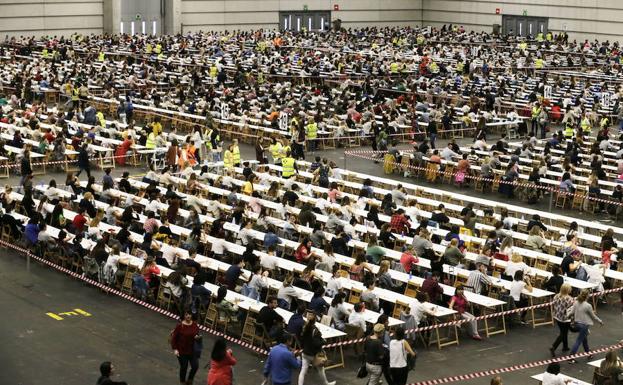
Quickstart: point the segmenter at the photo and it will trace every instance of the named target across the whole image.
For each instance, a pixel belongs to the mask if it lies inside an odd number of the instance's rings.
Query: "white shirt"
[[[273,255],[267,254],[265,255],[260,258],[262,267],[269,270],[274,270],[277,266],[278,262],[277,258]]]
[[[109,276],[115,274],[118,268],[118,262],[121,258],[121,256],[119,255],[114,255],[110,254],[108,257],[106,262],[104,266],[104,274],[105,276]]]
[[[513,278],[516,272],[521,270],[525,273],[529,272],[529,267],[523,262],[516,263],[511,261],[507,264],[505,271],[505,274]]]
[[[404,340],[394,340],[396,339],[390,341],[389,350],[390,357],[389,362],[390,368],[403,368],[407,366],[407,352],[404,346]]]
[[[160,250],[162,253],[163,258],[168,262],[171,267],[174,263],[175,257],[177,253],[175,248],[170,246],[163,242],[161,245],[161,249]]]
[[[543,375],[541,383],[543,385],[566,385],[564,379],[561,374],[555,375],[547,372],[543,374]]]
[[[521,298],[521,294],[523,290],[526,286],[526,283],[523,281],[517,281],[513,280],[510,285],[510,295],[515,301],[519,301]]]
[[[411,303],[409,308],[410,310],[409,314],[413,316],[417,327],[419,324],[424,317],[426,313],[424,304],[423,304],[416,299]]]
[[[211,249],[214,254],[222,255],[224,253],[225,247],[225,242],[223,239],[217,238],[213,238],[213,240],[211,243]]]
[[[353,311],[349,316],[348,320],[348,324],[361,327],[364,332],[366,329],[366,322],[364,317],[362,313]]]
[[[329,280],[327,284],[327,289],[328,294],[332,297],[340,291],[342,287],[340,280],[332,276]]]

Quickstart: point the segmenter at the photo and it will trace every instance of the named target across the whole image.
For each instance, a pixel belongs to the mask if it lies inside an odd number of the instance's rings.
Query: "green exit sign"
[[[308,6],[306,3],[304,6],[303,4],[303,9],[304,11],[308,11]]]
[[[528,14],[527,10],[525,8],[523,11],[523,16],[527,16]]]

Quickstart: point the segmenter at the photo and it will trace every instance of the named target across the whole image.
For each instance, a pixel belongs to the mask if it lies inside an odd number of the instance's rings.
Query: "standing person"
[[[603,321],[594,313],[592,305],[587,301],[590,292],[584,288],[577,297],[575,302],[572,307],[568,309],[567,315],[571,317],[575,324],[578,331],[578,336],[571,350],[570,354],[572,355],[576,354],[581,344],[586,352],[589,352],[588,340],[589,328],[593,325],[595,321],[600,323],[603,327]],[[572,359],[570,363],[575,363],[576,361]]]
[[[32,170],[30,156],[30,150],[28,149],[23,150],[23,154],[22,158],[20,162],[20,170],[21,176],[19,186],[20,192],[21,190],[23,185],[29,175],[32,175]]]
[[[127,385],[127,383],[123,381],[118,382],[111,379],[112,375],[113,375],[114,367],[111,362],[107,361],[100,364],[100,371],[101,375],[97,381],[95,385]]]
[[[559,334],[552,345],[549,349],[552,357],[555,357],[555,352],[561,341],[563,346],[562,351],[564,352],[569,351],[568,340],[568,336],[570,325],[570,318],[567,314],[567,311],[573,306],[574,300],[570,295],[572,289],[570,284],[564,283],[561,287],[559,293],[554,298],[552,302],[553,313],[553,317],[559,329]]]
[[[385,328],[383,324],[376,324],[373,329],[374,333],[366,339],[364,348],[365,354],[366,369],[370,376],[367,385],[378,385],[382,384],[383,361],[385,361],[386,349],[383,345],[383,337],[385,332]]]
[[[435,149],[435,144],[437,136],[438,131],[437,128],[437,122],[434,120],[430,120],[428,125],[426,128],[426,133],[429,138],[429,142],[431,147],[431,149]]]
[[[231,146],[231,149],[233,157],[233,163],[234,167],[240,167],[241,163],[241,155],[239,146],[238,141],[238,139],[233,139],[233,142]]]
[[[77,158],[77,165],[79,169],[76,175],[78,178],[82,171],[86,172],[88,179],[91,175],[90,170],[90,165],[89,156],[87,148],[88,148],[88,145],[85,141],[80,148]]]
[[[391,376],[393,380],[393,385],[405,385],[407,381],[409,369],[407,363],[408,355],[413,356],[417,355],[408,342],[404,339],[405,333],[403,327],[398,327],[395,332],[394,339],[390,342],[389,349],[389,363]]]
[[[302,359],[302,365],[298,380],[298,385],[304,385],[304,380],[310,365],[312,365],[317,354],[322,352],[322,348],[324,343],[321,333],[315,325],[316,319],[316,314],[313,312],[307,312],[307,322],[303,329],[301,337],[301,344],[303,352]],[[324,366],[316,366],[319,375],[323,385],[335,385],[336,381],[328,382],[326,376]]]
[[[226,341],[222,336],[215,341],[211,355],[210,371],[208,372],[207,385],[233,385],[233,377],[232,366],[236,365],[237,361],[233,354],[232,350],[227,348]]]
[[[179,380],[181,385],[191,385],[198,368],[198,356],[195,352],[195,341],[201,338],[199,334],[199,329],[197,324],[193,319],[192,313],[188,310],[186,310],[181,321],[171,333],[171,346],[178,359],[180,367],[179,374]],[[188,370],[189,363],[191,368],[189,373]]]
[[[531,285],[528,276],[524,278],[524,274],[522,270],[517,270],[514,274],[513,280],[510,286],[510,295],[513,299],[515,308],[522,308],[528,306],[528,302],[526,298],[522,295],[524,289],[529,292],[532,292],[533,289]],[[527,309],[521,312],[520,319],[522,324],[526,323],[525,319],[527,314]]]
[[[233,169],[234,167],[234,146],[235,145],[231,144],[227,147],[227,149],[224,153],[223,163],[224,171],[226,172]]]
[[[264,383],[267,383],[269,379],[271,380],[273,385],[291,385],[292,370],[301,368],[301,361],[296,359],[289,346],[292,346],[293,338],[291,334],[286,333],[279,337],[279,344],[271,348],[270,352],[266,361],[263,372],[265,379]]]

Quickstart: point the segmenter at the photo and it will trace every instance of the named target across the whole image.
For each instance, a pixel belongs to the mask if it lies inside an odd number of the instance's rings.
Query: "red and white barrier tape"
[[[113,294],[173,319],[179,320],[179,315],[137,298],[131,295],[122,292],[116,289],[68,269],[36,255],[29,250],[4,241],[0,241],[1,246],[15,250],[57,270],[78,279],[107,292]],[[230,336],[225,333],[216,330],[203,325],[198,325],[201,330],[215,336],[222,337],[233,343],[237,344],[248,349],[252,350],[257,353],[267,355],[268,353],[266,350]]]
[[[446,377],[430,380],[421,381],[409,384],[410,385],[435,385],[461,381],[472,380],[478,378],[487,377],[503,373],[533,368],[550,364],[550,363],[559,362],[590,356],[594,354],[602,353],[622,348],[623,346],[623,342],[619,342],[619,343],[595,349],[589,352],[579,353],[571,355],[543,360],[522,364],[501,368],[487,370],[460,375]]]
[[[578,197],[591,201],[610,205],[623,206],[623,202],[619,202],[591,196],[587,194],[579,194],[576,192],[571,192],[563,191],[558,188],[554,187],[514,181],[512,182],[501,179],[488,178],[471,175],[468,173],[463,173],[464,179],[478,181],[502,184],[511,186],[542,190],[566,196],[571,198]],[[427,173],[433,173],[442,176],[455,178],[460,173],[456,172],[428,169],[430,168],[411,165],[406,165],[396,162],[389,162],[393,167],[401,169],[408,169],[418,171],[423,171]],[[354,156],[362,159],[386,162],[381,158],[366,155],[369,154],[384,156],[388,151],[355,150],[348,150],[344,152],[345,156]]]

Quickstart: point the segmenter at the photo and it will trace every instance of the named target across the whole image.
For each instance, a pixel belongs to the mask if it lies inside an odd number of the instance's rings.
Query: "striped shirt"
[[[465,286],[465,290],[470,291],[477,294],[481,294],[483,285],[490,285],[492,282],[489,277],[478,270],[472,270],[469,275]]]

